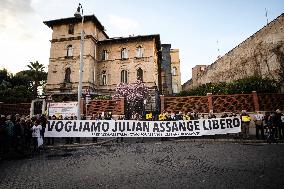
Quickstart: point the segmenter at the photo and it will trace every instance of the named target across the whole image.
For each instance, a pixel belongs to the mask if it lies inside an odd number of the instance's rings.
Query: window
[[[72,45],[69,45],[67,48],[67,57],[72,57],[73,55],[73,50]]]
[[[107,50],[103,50],[102,56],[102,60],[108,60],[108,51]]]
[[[141,80],[143,83],[143,70],[140,68],[138,68],[137,71],[137,80]]]
[[[102,73],[101,77],[102,81],[102,83],[101,81],[102,85],[107,85],[107,75],[105,70],[103,70]]]
[[[143,57],[143,50],[141,46],[138,46],[136,49],[136,57],[140,58]]]
[[[71,69],[69,68],[68,67],[65,71],[65,75],[64,82],[66,83],[70,83],[70,81]]]
[[[74,24],[69,24],[68,30],[68,34],[74,34]]]
[[[127,71],[126,70],[122,70],[121,73],[121,82],[123,83],[127,83]]]
[[[175,67],[173,67],[172,72],[173,77],[174,76],[177,75],[177,68]]]
[[[178,93],[178,88],[177,84],[174,83],[173,86],[173,93],[176,93],[174,94]]]
[[[126,48],[122,48],[121,51],[121,59],[127,59],[128,57],[128,52]]]

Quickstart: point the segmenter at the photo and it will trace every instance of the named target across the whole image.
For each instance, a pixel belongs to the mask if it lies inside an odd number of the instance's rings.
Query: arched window
[[[128,57],[128,50],[126,48],[122,48],[121,51],[121,59],[127,59]]]
[[[101,79],[102,81],[101,80],[102,85],[107,85],[107,75],[105,70],[102,71]]]
[[[69,68],[68,67],[65,71],[65,75],[64,82],[69,83],[70,83],[70,81],[71,69]]]
[[[143,57],[143,50],[141,46],[138,46],[136,49],[136,57],[139,58]]]
[[[177,68],[175,67],[173,67],[172,72],[173,77],[174,76],[177,75]]]
[[[121,83],[127,83],[127,71],[126,70],[122,70],[121,73]]]
[[[138,68],[137,71],[137,80],[141,80],[143,83],[143,70],[140,68]]]
[[[73,55],[73,50],[72,45],[68,45],[70,46],[67,46],[67,57],[72,57]]]

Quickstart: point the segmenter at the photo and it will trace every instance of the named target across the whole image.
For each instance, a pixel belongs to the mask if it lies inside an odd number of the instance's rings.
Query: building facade
[[[162,44],[161,46],[162,56],[161,75],[161,80],[163,92],[164,95],[169,95],[178,94],[181,90],[181,78],[180,67],[179,50],[177,49],[171,49],[171,44]]]
[[[84,24],[83,28],[85,33],[84,44],[83,63],[84,61],[82,82],[83,94],[88,92],[100,95],[112,95],[118,83],[134,83],[137,79],[141,79],[147,87],[154,91],[158,90],[161,94],[164,90],[161,81],[161,71],[162,59],[160,35],[148,35],[110,38],[105,32],[104,26],[100,22],[94,15],[84,16]],[[76,95],[78,90],[80,54],[80,46],[81,18],[70,17],[61,19],[46,21],[44,23],[53,30],[52,34],[47,83],[44,91],[49,95]],[[174,57],[176,72],[180,75],[178,52]],[[174,83],[181,82],[177,78]],[[169,88],[173,87],[170,83]]]
[[[183,85],[183,90],[189,90],[206,83],[230,82],[250,76],[257,75],[262,77],[266,77],[280,81],[283,81],[283,76],[284,62],[284,14],[282,14],[275,19],[230,51],[210,65],[196,65],[192,70],[192,79],[187,82]]]

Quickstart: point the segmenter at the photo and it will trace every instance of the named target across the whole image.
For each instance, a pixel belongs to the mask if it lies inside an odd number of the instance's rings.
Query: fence
[[[178,111],[189,112],[196,111],[202,113],[207,113],[211,110],[217,113],[226,112],[239,112],[242,110],[247,110],[248,112],[263,111],[274,111],[278,108],[283,111],[284,109],[284,94],[274,93],[268,93],[258,94],[254,91],[250,94],[245,94],[223,95],[213,95],[210,93],[207,94],[207,96],[197,96],[175,97],[171,97],[161,96],[161,111],[165,110],[168,111],[172,111],[176,112]]]
[[[215,113],[230,112],[239,112],[242,110],[247,110],[248,112],[263,111],[274,111],[277,109],[284,111],[284,93],[267,93],[257,94],[255,91],[250,94],[219,95],[213,95],[209,93],[205,96],[194,96],[176,97],[172,97],[160,96],[160,102],[161,110],[171,111],[178,112],[176,111],[191,112],[194,110],[200,113],[207,113],[212,109]],[[86,107],[87,112],[85,113],[89,116],[103,112],[112,112],[113,115],[121,115],[125,114],[124,98],[117,100],[94,100],[89,103]],[[9,104],[0,103],[0,114],[8,115],[11,114],[16,114],[29,115],[30,111],[31,103]]]

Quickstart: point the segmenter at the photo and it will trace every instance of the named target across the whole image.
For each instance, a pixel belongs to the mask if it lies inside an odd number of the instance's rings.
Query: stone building
[[[215,83],[220,82],[229,82],[250,76],[257,75],[283,81],[284,77],[280,75],[283,73],[284,65],[284,14],[282,14],[237,46],[210,65],[196,65],[192,70],[192,79],[186,82],[183,86],[183,90],[188,90],[209,82]]]
[[[111,38],[106,34],[104,26],[100,22],[94,15],[88,15],[84,17],[84,24],[83,28],[85,33],[84,44],[83,62],[84,62],[82,83],[83,87],[83,94],[90,90],[90,94],[107,95],[112,95],[116,86],[121,82],[128,83],[135,82],[138,77],[153,91],[164,91],[161,82],[161,71],[162,59],[160,35],[143,35],[124,37],[119,37]],[[45,92],[50,95],[58,95],[65,96],[67,100],[70,95],[76,96],[78,91],[80,46],[81,18],[70,17],[61,19],[46,21],[43,23],[53,30],[52,34],[47,83],[45,88]],[[174,50],[172,60],[175,66],[167,69],[176,68],[175,74],[180,77],[178,50]],[[177,77],[174,81],[175,84],[180,86],[180,79]],[[172,92],[172,85],[167,85]]]
[[[168,95],[176,94],[180,92],[181,90],[181,78],[180,67],[179,50],[177,49],[171,49],[171,44],[162,44],[162,57],[161,74],[163,94]]]

